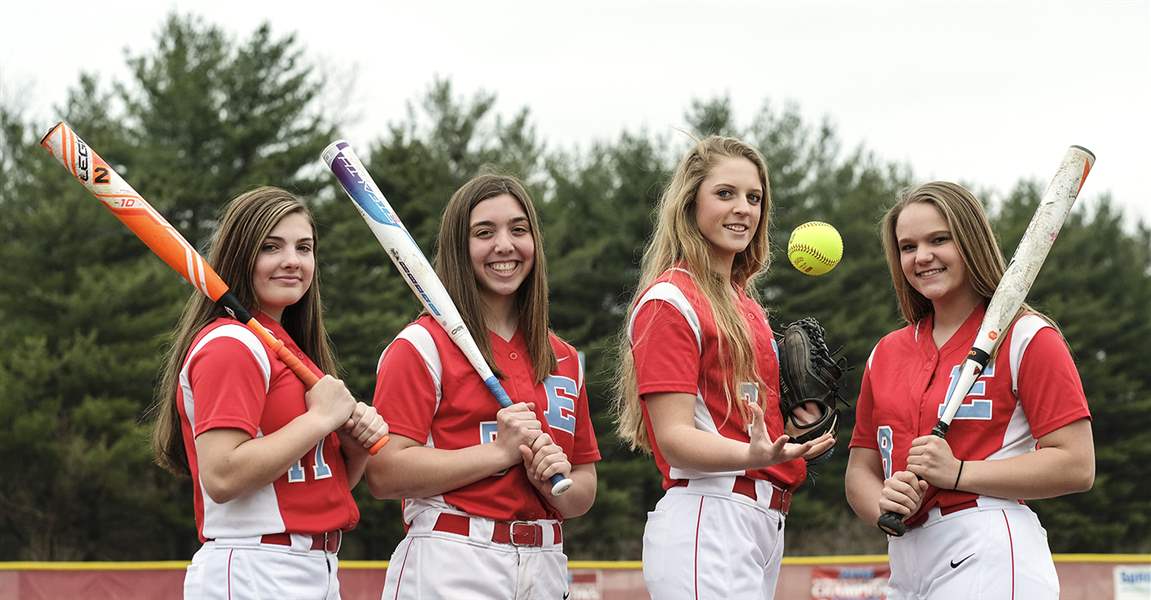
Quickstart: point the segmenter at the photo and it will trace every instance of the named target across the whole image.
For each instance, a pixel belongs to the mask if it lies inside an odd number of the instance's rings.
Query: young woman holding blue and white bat
[[[1024,500],[1054,497],[1089,490],[1094,478],[1094,455],[1090,417],[1081,381],[1065,340],[1050,319],[1021,303],[1027,287],[1008,270],[980,202],[960,185],[933,181],[908,191],[886,214],[880,231],[901,312],[908,325],[881,339],[868,359],[857,404],[857,416],[845,481],[848,500],[861,520],[874,525],[888,511],[906,518],[889,529],[892,599],[1058,598],[1059,584],[1043,527]],[[977,342],[1003,304],[998,289],[1015,298],[1000,326],[991,328],[993,345],[983,367],[948,424],[946,401],[959,384],[962,364],[980,355]],[[1027,255],[1027,235],[1011,266],[1038,268],[1054,234],[1041,234],[1042,256]],[[1073,199],[1081,179],[1065,185]],[[1067,173],[1086,175],[1081,164]]]
[[[391,427],[392,440],[368,465],[367,480],[377,498],[404,498],[404,517],[408,532],[391,557],[384,593],[385,598],[561,598],[568,591],[567,560],[563,552],[562,521],[584,514],[594,502],[597,481],[595,463],[600,457],[590,417],[582,362],[576,350],[548,330],[548,291],[539,222],[531,198],[518,179],[484,174],[466,183],[451,198],[442,217],[434,268],[488,363],[496,372],[513,403],[501,410],[473,365],[431,314],[425,314],[404,329],[386,349],[380,361],[374,403]],[[554,474],[569,476],[573,484],[563,495],[553,495],[550,479]]]

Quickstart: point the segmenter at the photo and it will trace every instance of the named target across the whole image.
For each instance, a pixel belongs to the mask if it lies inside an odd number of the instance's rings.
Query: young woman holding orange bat
[[[392,440],[368,465],[367,480],[377,498],[404,498],[404,518],[408,532],[391,557],[383,597],[388,598],[565,598],[568,581],[561,522],[585,513],[594,502],[597,482],[595,462],[601,459],[590,417],[582,362],[575,349],[549,331],[546,271],[540,227],[532,201],[523,185],[513,177],[482,175],[469,181],[454,194],[443,212],[434,268],[488,362],[496,372],[514,404],[501,410],[470,362],[433,317],[426,313],[403,330],[384,352],[378,370],[375,404],[391,425]],[[574,482],[563,496],[552,496],[549,478],[558,472]]]
[[[192,476],[196,524],[204,546],[196,553],[185,577],[185,598],[339,598],[336,556],[343,532],[355,526],[360,516],[349,489],[362,477],[370,446],[387,433],[387,425],[373,407],[356,401],[340,380],[323,374],[337,372],[323,322],[316,258],[317,237],[311,214],[299,199],[280,188],[261,187],[236,197],[225,209],[212,242],[208,260],[241,302],[321,380],[310,390],[258,337],[201,294],[194,294],[185,306],[162,376],[153,441],[158,463],[176,473]]]
[[[1090,489],[1094,475],[1094,454],[1089,413],[1081,381],[1065,341],[1051,321],[1024,305],[956,414],[945,439],[931,434],[961,365],[966,358],[1005,270],[1005,263],[980,202],[960,185],[933,181],[908,191],[884,216],[881,234],[896,295],[907,326],[882,338],[872,352],[864,372],[845,483],[848,500],[861,520],[873,525],[885,511],[906,516],[907,534],[889,539],[892,599],[962,599],[991,597],[1041,599],[1059,598],[1059,584],[1044,530],[1024,500],[1054,497]]]

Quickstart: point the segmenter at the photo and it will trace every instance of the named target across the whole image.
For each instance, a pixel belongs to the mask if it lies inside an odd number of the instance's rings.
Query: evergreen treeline
[[[190,290],[36,145],[51,123],[31,119],[14,99],[0,104],[0,510],[0,560],[187,560],[197,548],[189,484],[151,464],[147,414],[168,334]],[[240,40],[197,18],[172,16],[160,28],[154,50],[127,58],[131,74],[121,82],[82,76],[58,112],[192,242],[204,248],[218,210],[235,194],[260,184],[282,185],[309,199],[317,215],[330,330],[349,386],[369,401],[379,352],[419,307],[351,205],[318,164],[318,152],[340,132],[322,99],[330,86],[293,36],[277,36],[266,25]],[[426,252],[431,255],[440,212],[454,188],[484,168],[525,178],[540,204],[551,279],[553,328],[586,353],[592,406],[602,451],[599,497],[590,514],[567,524],[568,554],[575,559],[639,559],[645,515],[661,494],[653,461],[622,448],[613,435],[608,409],[616,340],[651,224],[651,209],[676,159],[690,141],[683,134],[629,131],[580,151],[548,148],[526,109],[504,114],[491,93],[459,94],[448,81],[435,80],[386,134],[361,150],[375,179]],[[1036,503],[1055,552],[1148,552],[1151,548],[1151,500],[1138,482],[1151,479],[1151,371],[1141,360],[1151,355],[1151,229],[1127,222],[1107,196],[1093,193],[1089,182],[1086,196],[1069,220],[1030,296],[1031,303],[1058,320],[1075,353],[1093,411],[1098,473],[1092,492]],[[808,315],[819,317],[852,366],[847,389],[857,388],[862,366],[877,339],[900,324],[877,233],[878,217],[915,175],[862,149],[844,150],[831,125],[806,123],[797,107],[765,104],[748,123],[735,118],[727,98],[697,101],[685,111],[683,131],[738,135],[762,149],[771,169],[774,209],[771,224],[776,263],[763,283],[762,295],[776,325]],[[791,554],[885,552],[885,540],[877,530],[854,519],[843,497],[842,477],[853,418],[847,418],[834,460],[822,467],[794,502],[787,540]],[[839,227],[847,248],[844,262],[827,277],[807,278],[788,266],[781,250],[792,227],[807,220],[825,220]],[[362,525],[346,539],[344,559],[386,559],[402,535],[399,503],[375,501],[361,488]],[[1022,181],[991,212],[1005,253],[1012,253],[1047,182]]]

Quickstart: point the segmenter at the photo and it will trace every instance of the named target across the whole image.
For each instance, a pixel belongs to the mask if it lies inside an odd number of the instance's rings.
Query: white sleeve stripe
[[[584,377],[585,371],[584,354],[581,352],[576,352],[576,357],[578,361],[578,375],[577,390],[582,390],[584,386]]]
[[[1025,351],[1036,334],[1045,327],[1051,327],[1051,324],[1041,317],[1033,314],[1027,314],[1020,318],[1012,328],[1012,338],[1009,351],[1009,355],[1012,383],[1012,390],[1014,394],[1018,395],[1018,375]]]
[[[681,290],[673,284],[666,282],[660,282],[651,287],[640,299],[637,303],[629,318],[628,327],[628,337],[634,344],[634,327],[635,319],[643,305],[654,300],[661,300],[670,304],[678,310],[690,326],[695,336],[698,350],[702,353],[701,332],[701,326],[699,318],[691,304]]]
[[[271,370],[269,357],[263,345],[252,331],[245,327],[237,324],[227,324],[214,329],[202,338],[189,352],[181,372],[181,381],[185,380],[187,376],[188,365],[193,357],[210,342],[216,339],[224,337],[235,339],[243,343],[249,349],[259,365],[264,380],[265,392],[270,388],[270,374]]]
[[[422,359],[432,379],[435,390],[437,411],[442,396],[442,364],[438,349],[432,336],[424,327],[418,324],[411,324],[405,328],[385,350],[381,356],[380,364],[388,350],[395,341],[402,339],[410,343]]]
[[[257,362],[264,380],[264,388],[266,394],[270,387],[270,362],[266,350],[254,333],[245,327],[237,324],[229,324],[218,327],[207,334],[189,351],[180,371],[178,384],[183,392],[183,402],[189,425],[195,430],[195,400],[191,386],[189,369],[192,358],[210,342],[217,339],[225,337],[238,340],[248,348]]]

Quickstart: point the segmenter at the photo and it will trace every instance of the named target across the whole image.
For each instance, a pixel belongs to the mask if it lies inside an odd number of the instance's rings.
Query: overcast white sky
[[[124,51],[148,52],[163,17],[172,10],[200,15],[244,38],[262,20],[269,20],[277,33],[296,32],[310,54],[342,75],[356,75],[351,97],[332,109],[356,116],[343,135],[355,143],[379,137],[387,123],[404,118],[405,102],[418,98],[437,74],[451,79],[460,94],[483,89],[497,93],[501,113],[529,106],[541,136],[553,146],[585,146],[593,139],[612,139],[623,129],[672,132],[691,100],[729,93],[741,122],[746,122],[767,98],[779,105],[793,100],[811,122],[829,117],[848,149],[862,144],[882,158],[910,163],[918,179],[958,179],[1005,193],[1020,177],[1050,178],[1069,144],[1093,149],[1098,159],[1079,202],[1088,204],[1110,191],[1129,217],[1151,222],[1148,142],[1151,132],[1151,0],[952,0],[794,0],[722,1],[686,0],[474,1],[410,0],[360,7],[357,3],[243,0],[58,2],[10,2],[0,23],[0,100],[21,102],[27,114],[49,124],[82,68],[107,80],[125,78]]]

